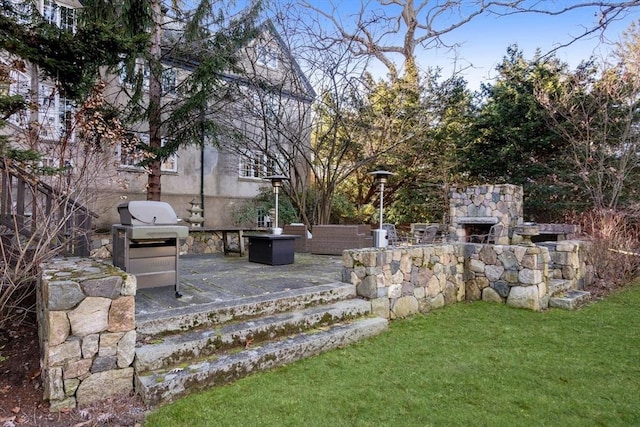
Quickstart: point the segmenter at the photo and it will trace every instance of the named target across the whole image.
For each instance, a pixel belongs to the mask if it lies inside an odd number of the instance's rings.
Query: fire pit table
[[[273,265],[285,265],[294,263],[294,248],[295,240],[301,236],[296,235],[274,234],[264,234],[254,234],[248,235],[249,245],[249,261],[252,262]]]
[[[155,287],[174,286],[176,298],[181,296],[179,285],[179,253],[180,239],[188,236],[188,227],[177,225],[177,216],[169,204],[164,202],[148,201],[131,201],[118,206],[121,224],[112,225],[113,259],[113,265],[136,276],[138,289]]]

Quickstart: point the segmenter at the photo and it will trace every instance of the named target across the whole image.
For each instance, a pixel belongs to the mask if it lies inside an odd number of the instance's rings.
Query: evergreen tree
[[[127,124],[147,123],[150,144],[138,143],[137,149],[143,151],[145,160],[140,165],[148,167],[147,200],[160,200],[161,192],[160,168],[163,161],[175,153],[181,147],[189,145],[202,146],[206,142],[219,143],[222,138],[232,136],[234,131],[222,125],[217,113],[229,99],[230,88],[222,77],[223,72],[239,72],[235,65],[239,58],[240,49],[256,35],[255,21],[260,8],[260,2],[253,2],[244,12],[234,17],[223,11],[231,5],[221,0],[202,0],[193,4],[178,5],[177,1],[165,6],[161,0],[111,0],[107,2],[97,0],[85,2],[84,14],[90,21],[100,17],[112,23],[123,22],[125,33],[130,35],[145,33],[150,35],[147,42],[136,54],[125,59],[123,72],[126,81],[132,82],[134,89],[129,95],[130,102],[124,110]],[[163,92],[163,64],[170,64],[188,70],[188,75],[184,80],[176,81],[175,98],[169,102]],[[142,81],[145,77],[144,66],[148,67],[148,89],[146,95]],[[139,60],[143,61],[144,67],[139,67]]]
[[[481,184],[485,183],[522,185],[525,196],[524,210],[529,217],[538,221],[558,220],[568,210],[575,208],[576,197],[575,188],[568,176],[569,170],[565,154],[566,142],[551,128],[549,112],[536,100],[535,92],[537,87],[554,84],[566,71],[567,66],[553,57],[544,60],[537,55],[531,62],[526,60],[516,46],[510,46],[502,63],[496,69],[499,73],[495,83],[481,86],[484,100],[471,130],[471,138],[466,146],[461,147],[462,167],[461,173],[470,183]]]

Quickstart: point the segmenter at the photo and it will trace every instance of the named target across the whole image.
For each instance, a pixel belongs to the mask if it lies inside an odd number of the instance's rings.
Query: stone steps
[[[548,290],[551,297],[565,293],[571,289],[572,289],[572,285],[571,281],[563,279],[553,279],[549,281]]]
[[[286,364],[330,350],[348,345],[379,334],[387,328],[387,319],[375,318],[365,318],[342,324],[336,324],[325,328],[291,336],[281,340],[254,347],[235,353],[229,353],[170,370],[162,370],[136,376],[136,389],[146,403],[151,406],[172,401],[193,392],[228,383],[246,376],[255,371],[269,369]]]
[[[174,400],[192,392],[227,383],[248,375],[255,371],[268,369],[308,357],[376,335],[387,328],[388,320],[370,316],[371,302],[356,298],[355,286],[344,283],[334,283],[236,300],[232,303],[216,303],[170,310],[154,314],[141,314],[138,318],[138,339],[135,364],[135,388],[147,404],[153,406]]]
[[[549,301],[549,308],[558,308],[568,310],[574,310],[588,303],[591,298],[591,294],[587,291],[578,290],[572,288],[571,281],[562,279],[552,279],[549,284],[549,292],[550,296]]]
[[[586,304],[591,300],[591,296],[590,292],[586,291],[572,289],[563,294],[556,296],[550,298],[549,303],[549,308],[557,308],[569,310],[573,310],[578,308]]]
[[[371,302],[359,299],[350,299],[336,302],[328,305],[310,307],[305,309],[276,314],[246,321],[226,323],[222,325],[194,330],[149,340],[147,344],[140,345],[136,350],[136,358],[134,366],[138,372],[161,369],[177,365],[194,358],[203,358],[227,349],[247,346],[247,343],[257,344],[281,336],[325,326],[333,323],[345,321],[368,315],[371,309]]]
[[[356,297],[356,289],[354,285],[339,282],[329,284],[317,285],[312,287],[285,291],[238,299],[231,302],[216,302],[172,309],[151,313],[140,313],[136,315],[136,329],[139,337],[145,337],[187,330],[219,324],[232,320],[245,319],[257,316],[289,311],[323,303],[328,303]]]

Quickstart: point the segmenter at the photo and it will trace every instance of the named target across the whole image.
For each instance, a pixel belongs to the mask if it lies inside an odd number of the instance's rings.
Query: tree
[[[424,128],[416,146],[412,150],[413,161],[405,160],[398,165],[404,177],[402,180],[393,180],[397,187],[393,201],[390,205],[388,216],[397,223],[424,222],[437,222],[446,223],[449,209],[449,191],[452,186],[460,181],[459,151],[460,141],[467,140],[474,115],[473,97],[462,78],[453,76],[441,81],[438,73],[432,73],[425,78],[425,88],[422,95],[421,108],[426,116],[429,126]]]
[[[541,85],[537,86],[537,96],[550,113],[553,129],[567,141],[567,157],[574,169],[575,181],[581,183],[580,188],[587,194],[593,209],[597,211],[614,210],[636,203],[640,161],[640,137],[638,133],[640,89],[640,33],[634,23],[624,34],[618,45],[614,57],[617,62],[611,65],[603,64],[601,69],[590,63],[585,64],[553,86]]]
[[[2,181],[2,199],[0,203],[0,266],[0,328],[9,323],[20,322],[33,307],[28,306],[29,296],[34,292],[39,266],[56,255],[72,253],[81,242],[86,243],[87,226],[91,215],[83,205],[92,200],[97,171],[101,170],[113,147],[123,136],[123,129],[105,107],[102,97],[103,86],[98,81],[100,68],[115,66],[120,60],[119,55],[129,51],[135,41],[121,36],[111,28],[98,23],[82,25],[72,32],[57,27],[32,10],[15,8],[4,2],[0,14],[0,43],[3,53],[0,65],[0,127],[3,133],[0,143],[0,177]],[[76,114],[72,121],[71,110],[65,110],[63,129],[50,126],[43,116],[51,117],[60,112],[51,110],[54,99],[65,100],[65,105],[76,105]],[[20,85],[19,76],[35,77],[25,87]]]
[[[594,11],[594,23],[585,23],[582,32],[567,42],[564,46],[603,30],[612,22],[620,18],[631,8],[640,6],[640,2],[636,0],[626,1],[585,1],[564,3],[550,2],[534,2],[527,0],[494,1],[478,0],[463,2],[434,2],[427,0],[378,0],[379,7],[372,7],[372,2],[362,1],[359,12],[346,19],[337,13],[338,6],[331,2],[331,8],[314,6],[313,2],[302,0],[303,5],[328,20],[336,28],[331,40],[336,43],[345,43],[355,57],[373,57],[385,66],[392,81],[403,73],[410,72],[418,68],[415,59],[416,47],[428,49],[438,47],[455,48],[456,44],[447,41],[443,38],[473,20],[482,16],[505,16],[519,13],[551,15],[560,15],[573,11],[583,9]],[[400,68],[394,56],[400,56],[402,63]]]
[[[507,2],[467,2],[463,8],[455,2],[439,2],[400,0],[396,1],[379,1],[379,8],[362,1],[359,12],[349,17],[337,13],[338,5],[319,7],[308,1],[299,2],[311,13],[315,13],[314,21],[320,28],[323,20],[329,23],[324,32],[324,45],[328,49],[344,49],[344,55],[356,60],[360,58],[367,63],[377,59],[386,69],[390,81],[370,84],[366,100],[356,117],[369,122],[349,125],[350,141],[358,141],[356,135],[360,129],[360,137],[372,140],[378,153],[369,164],[376,162],[398,171],[388,189],[390,200],[394,197],[396,188],[402,188],[401,199],[421,202],[426,199],[444,201],[446,189],[457,178],[453,172],[456,162],[456,144],[451,144],[437,128],[436,123],[447,122],[454,127],[453,118],[434,114],[433,106],[425,106],[428,111],[421,111],[414,102],[425,94],[424,84],[432,84],[430,76],[437,71],[419,65],[416,61],[416,50],[419,46],[424,48],[445,47],[455,48],[455,44],[448,45],[443,37],[472,20],[484,15],[505,15],[517,13],[562,14],[576,9],[591,8],[598,12],[597,20],[575,39],[582,38],[601,30],[631,7],[638,6],[640,2],[584,2],[557,8],[553,5],[516,0]],[[362,169],[354,169],[344,180],[344,189],[357,206],[367,205],[377,193]],[[414,216],[392,208],[391,212],[399,220],[414,220]],[[397,117],[404,117],[402,110],[412,110],[411,118],[400,123]],[[447,153],[430,148],[446,141]],[[460,110],[469,113],[469,93],[466,98],[467,105]],[[461,132],[467,128],[462,119],[457,130]],[[448,103],[444,102],[440,114],[446,114]],[[411,96],[402,98],[397,96],[413,92],[413,102]],[[384,117],[387,113],[399,114],[396,118]],[[376,109],[376,104],[386,104],[386,108]],[[446,203],[442,203],[442,211],[446,211]],[[433,197],[434,189],[440,194]],[[434,151],[442,154],[433,157]],[[362,188],[368,184],[367,191]]]
[[[233,89],[222,77],[224,72],[240,72],[236,66],[241,48],[256,35],[254,23],[260,8],[259,1],[253,2],[239,14],[233,16],[223,1],[202,0],[196,4],[172,2],[171,8],[165,9],[160,0],[114,0],[106,3],[98,0],[85,3],[84,9],[87,19],[92,20],[100,16],[112,23],[123,21],[127,34],[150,33],[149,41],[134,55],[125,58],[123,73],[127,82],[132,83],[133,90],[129,91],[126,84],[122,88],[131,102],[123,110],[126,115],[126,123],[133,126],[145,123],[149,134],[149,144],[139,141],[136,148],[144,152],[142,166],[148,167],[147,200],[161,200],[161,164],[181,147],[190,145],[203,146],[206,142],[218,144],[223,137],[233,133],[232,129],[225,128],[217,114],[228,102],[229,91]],[[166,64],[189,69],[188,77],[174,84],[175,98],[167,98],[163,84]],[[144,66],[148,67],[148,92],[144,90]]]
[[[536,87],[553,86],[565,76],[567,66],[552,56],[544,61],[538,56],[531,60],[526,60],[516,46],[510,46],[503,60],[496,68],[499,74],[494,84],[487,84],[482,87],[483,102],[474,121],[469,137],[461,148],[461,174],[471,183],[506,183],[522,185],[526,195],[524,211],[538,221],[560,219],[564,213],[574,208],[579,198],[571,179],[567,176],[568,168],[564,154],[565,142],[548,124],[551,119],[549,114],[537,100],[534,93]]]
[[[245,117],[244,133],[248,138],[240,139],[231,148],[239,155],[261,153],[269,170],[287,174],[292,180],[283,188],[299,210],[301,220],[307,224],[330,222],[334,197],[340,184],[363,165],[372,166],[379,152],[373,150],[370,138],[363,138],[364,132],[358,132],[353,126],[361,126],[359,117],[364,104],[361,93],[366,92],[368,83],[361,74],[363,68],[361,63],[353,61],[346,50],[337,46],[322,46],[326,39],[323,28],[313,21],[292,19],[292,15],[278,15],[276,23],[281,29],[273,41],[284,50],[280,60],[287,62],[293,58],[297,60],[281,68],[289,71],[267,82],[257,70],[247,70],[245,74],[251,84],[251,90],[246,92],[244,103],[238,103],[243,109],[235,114]],[[309,75],[315,89],[308,88],[300,79],[299,63],[304,73]]]

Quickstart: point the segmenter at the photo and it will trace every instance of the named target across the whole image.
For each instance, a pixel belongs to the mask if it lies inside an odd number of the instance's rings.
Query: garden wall
[[[463,300],[484,300],[505,303],[511,306],[537,310],[547,309],[550,297],[549,284],[552,279],[571,281],[571,288],[578,289],[584,287],[590,277],[590,269],[585,260],[586,243],[579,241],[547,242],[544,246],[504,245],[488,245],[459,243],[351,250],[343,252],[343,280],[356,285],[358,294],[371,300],[374,313],[391,319],[424,312]]]
[[[223,241],[220,233],[209,231],[201,231],[190,229],[188,237],[181,241],[180,250],[181,254],[202,254],[223,253]],[[92,243],[91,257],[99,259],[111,259],[112,255],[112,249],[111,234],[103,234],[93,236]],[[232,248],[238,248],[238,238],[237,234],[230,234],[229,237]]]
[[[134,276],[125,273],[109,264],[85,258],[54,259],[42,266],[43,272],[38,290],[38,318],[42,375],[45,399],[49,400],[51,411],[85,405],[117,394],[132,392],[134,371],[132,365],[135,355],[135,307],[136,281]]]

